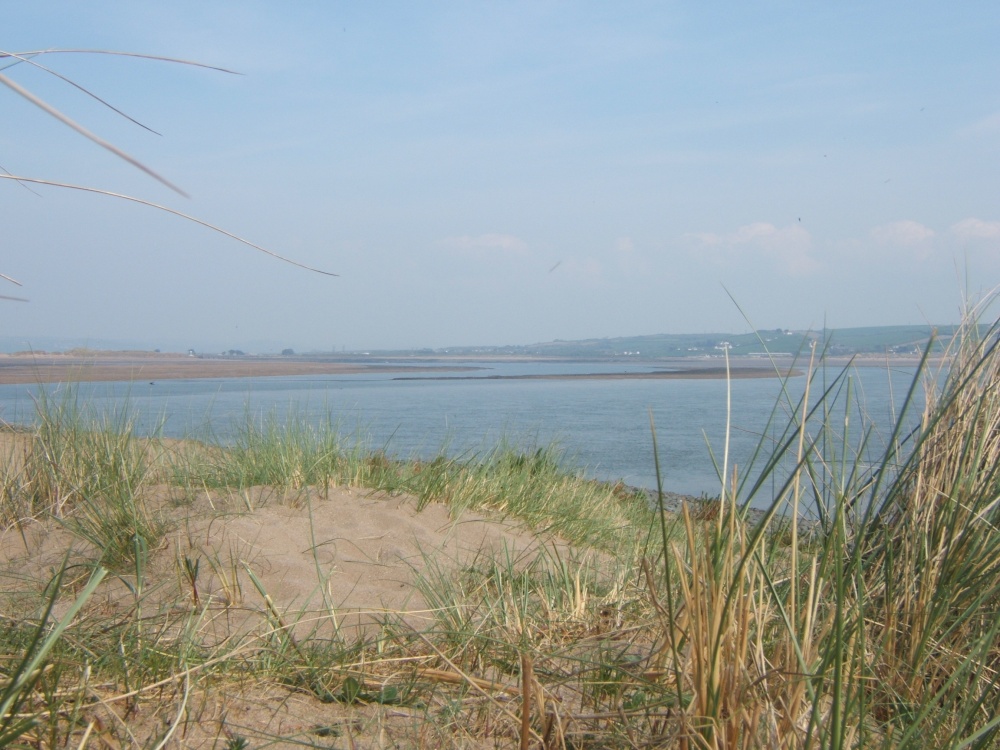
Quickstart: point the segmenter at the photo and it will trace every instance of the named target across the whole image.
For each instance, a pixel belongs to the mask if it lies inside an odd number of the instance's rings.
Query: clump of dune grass
[[[61,395],[50,396],[42,392],[37,402],[37,425],[26,439],[11,444],[20,446],[20,452],[7,458],[0,499],[0,520],[6,526],[20,526],[32,518],[55,517],[100,552],[103,563],[112,567],[134,563],[137,555],[157,544],[163,531],[162,524],[146,507],[142,494],[151,477],[150,443],[136,436],[133,420],[127,405],[111,415],[95,415],[82,408],[74,392],[68,391]]]
[[[991,740],[1000,725],[1000,687],[997,676],[1000,665],[1000,411],[1000,330],[995,326],[983,333],[969,327],[955,346],[954,362],[939,389],[930,378],[929,396],[913,446],[890,486],[871,495],[869,508],[861,516],[852,564],[864,575],[867,638],[881,657],[871,670],[878,687],[870,701],[876,715],[904,712],[912,721],[893,725],[896,742],[917,744],[931,738],[944,746],[975,737],[978,744]]]
[[[444,502],[456,512],[466,509],[482,510],[518,519],[536,531],[555,534],[569,541],[623,553],[637,549],[650,531],[652,519],[646,494],[620,485],[590,480],[564,468],[558,449],[554,445],[524,451],[502,440],[494,449],[480,456],[457,460],[440,456],[432,461],[410,464],[404,487],[418,497],[420,503]]]
[[[390,458],[384,450],[373,450],[361,440],[342,437],[331,419],[319,427],[295,415],[282,420],[267,415],[244,420],[227,443],[216,443],[208,450],[193,453],[175,464],[175,481],[190,486],[207,488],[270,486],[293,491],[308,487],[347,486],[414,495],[420,508],[431,502],[447,504],[456,515],[470,508],[517,519],[538,532],[558,534],[568,540],[620,551],[635,546],[637,537],[645,537],[653,521],[646,494],[623,485],[590,480],[565,467],[558,450],[554,445],[524,450],[503,439],[491,450],[454,457],[442,453],[430,460]]]
[[[287,490],[341,483],[347,452],[346,445],[332,424],[325,429],[318,428],[297,415],[293,414],[281,422],[273,415],[263,415],[257,419],[249,415],[234,431],[234,436],[224,443],[213,443],[210,450],[190,453],[175,466],[175,482],[192,482],[209,487],[233,487],[241,489],[257,486],[271,486]]]
[[[1000,436],[1000,363],[996,326],[983,333],[970,319],[956,343],[946,376],[931,372],[926,360],[909,393],[895,433],[879,450],[869,429],[849,435],[849,404],[836,405],[833,394],[850,392],[848,370],[825,382],[821,368],[813,366],[810,390],[790,409],[793,418],[758,475],[727,483],[714,518],[697,517],[689,510],[672,523],[684,531],[683,541],[664,539],[660,582],[651,585],[662,644],[657,665],[683,711],[661,727],[661,737],[686,747],[982,747],[995,745],[999,721],[1000,547],[997,453]],[[746,501],[759,500],[776,487],[760,520],[746,514]],[[920,424],[909,430],[906,410],[918,408],[920,385],[927,389]],[[819,509],[819,519],[807,538],[798,520],[801,514]],[[780,471],[782,462],[794,464],[791,472]]]

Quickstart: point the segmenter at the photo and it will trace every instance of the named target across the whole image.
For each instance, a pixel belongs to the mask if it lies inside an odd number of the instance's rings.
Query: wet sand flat
[[[727,370],[724,362],[674,358],[651,361],[649,372],[605,372],[561,374],[498,375],[485,373],[496,358],[434,356],[408,363],[399,359],[374,363],[348,357],[342,359],[274,356],[190,356],[178,353],[97,351],[93,352],[0,354],[0,385],[110,381],[140,382],[173,379],[252,378],[280,376],[341,375],[372,373],[391,373],[398,380],[507,380],[716,379],[730,377],[736,379],[798,376],[808,369],[808,363],[781,357],[772,362],[759,357],[735,359]],[[836,368],[851,366],[918,366],[918,358],[872,356],[828,358],[823,363]],[[581,362],[570,358],[511,357],[504,362],[554,361]]]
[[[22,355],[0,355],[0,384],[17,384],[114,381],[151,381],[171,379],[248,378],[275,376],[332,375],[389,372],[425,372],[432,368],[425,366],[391,365],[291,359],[278,357],[268,358],[200,358],[177,354],[137,353],[100,353],[93,356],[50,354]],[[466,370],[471,369],[454,367],[450,370]]]

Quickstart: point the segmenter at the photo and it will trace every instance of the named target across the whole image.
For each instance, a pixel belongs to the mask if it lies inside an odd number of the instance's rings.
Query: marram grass
[[[898,430],[882,441],[855,418],[850,370],[829,377],[819,358],[812,363],[806,395],[785,405],[789,418],[750,466],[726,477],[720,500],[692,504],[673,516],[633,493],[566,473],[552,449],[519,451],[505,444],[480,456],[401,462],[298,420],[249,422],[232,445],[192,446],[170,453],[133,435],[126,417],[93,422],[57,404],[44,404],[36,431],[0,469],[0,515],[14,533],[52,517],[102,552],[94,557],[132,583],[133,607],[109,620],[97,616],[103,584],[73,571],[57,572],[47,587],[1,594],[22,604],[0,632],[0,746],[77,747],[98,741],[117,747],[156,747],[181,740],[205,746],[365,746],[390,741],[403,747],[976,748],[1000,746],[1000,354],[996,327],[984,329],[970,320],[941,374],[925,361],[905,402]],[[279,611],[251,567],[235,558],[206,561],[203,567],[225,572],[231,595],[227,607],[246,609],[252,626],[226,638],[211,638],[217,615],[198,596],[199,560],[178,558],[173,568],[184,595],[166,609],[152,607],[153,572],[144,567],[171,517],[152,514],[143,501],[148,488],[168,480],[189,495],[211,489],[275,486],[294,502],[295,492],[348,485],[413,495],[417,504],[446,503],[457,513],[468,507],[518,519],[559,539],[528,557],[503,548],[457,568],[429,559],[416,583],[431,610],[420,626],[386,612],[378,632],[351,639],[338,631],[335,611]],[[292,735],[247,728],[225,712],[227,699],[268,690],[273,709],[289,700],[341,706],[343,722]],[[794,522],[818,510],[816,522]]]

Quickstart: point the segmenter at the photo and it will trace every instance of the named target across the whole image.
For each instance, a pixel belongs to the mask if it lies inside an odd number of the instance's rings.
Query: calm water
[[[290,414],[320,424],[333,421],[344,434],[361,436],[368,444],[399,456],[432,456],[443,450],[454,456],[488,450],[503,438],[528,448],[555,442],[563,449],[566,463],[600,479],[622,480],[637,487],[656,487],[649,413],[655,418],[665,488],[691,495],[718,494],[720,485],[708,446],[722,462],[726,419],[727,383],[723,380],[394,380],[392,374],[361,375],[158,381],[154,383],[105,383],[76,385],[78,399],[99,413],[110,413],[127,401],[142,430],[159,430],[168,437],[228,438],[249,417],[286,419]],[[774,439],[774,431],[764,432],[782,386],[776,379],[733,380],[730,463],[744,467],[760,439]],[[901,402],[914,375],[914,370],[865,367],[850,374],[856,397],[882,434],[888,436],[893,418],[893,403]],[[498,375],[649,371],[652,367],[639,364],[549,363],[477,363],[482,373],[452,373]],[[0,419],[25,424],[33,420],[38,386],[0,386]],[[807,382],[801,376],[788,382],[790,398],[799,399]],[[851,435],[859,431],[859,405],[850,410]],[[776,420],[781,426],[787,422],[787,406]],[[837,421],[842,426],[845,409],[841,400]]]

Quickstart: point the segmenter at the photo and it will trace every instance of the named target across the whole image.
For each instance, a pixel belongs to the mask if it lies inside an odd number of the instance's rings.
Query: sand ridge
[[[202,511],[210,501],[216,510],[191,516],[167,541],[177,555],[199,555],[234,570],[233,560],[248,566],[259,579],[281,612],[321,612],[333,609],[342,628],[366,628],[388,613],[402,615],[416,627],[425,626],[433,618],[413,580],[429,563],[455,570],[479,556],[507,549],[525,559],[537,552],[541,545],[557,542],[536,536],[516,524],[467,511],[453,518],[444,505],[433,503],[418,511],[415,497],[347,488],[327,490],[308,489],[283,493],[262,487],[214,498],[204,497],[197,502]],[[241,581],[240,602],[230,601],[232,587],[214,570],[203,582],[202,595],[226,605],[261,599],[245,579]]]
[[[283,357],[206,357],[144,352],[96,352],[85,354],[38,354],[34,353],[0,354],[0,385],[75,382],[151,382],[170,379],[249,378],[274,376],[341,375],[372,373],[410,373],[442,369],[420,364],[391,364],[336,360]],[[475,368],[453,366],[444,368],[455,372]]]
[[[305,649],[313,638],[323,643],[378,639],[386,626],[420,631],[434,626],[434,615],[416,583],[420,574],[454,576],[494,557],[513,560],[519,569],[544,552],[582,560],[592,552],[576,553],[556,538],[531,532],[515,522],[470,511],[454,514],[437,502],[420,509],[414,496],[346,487],[259,488],[210,490],[156,484],[141,493],[143,509],[166,525],[166,532],[145,561],[141,586],[131,565],[112,569],[75,621],[92,630],[140,618],[148,638],[168,638],[185,632],[205,654],[253,653],[287,634]],[[219,748],[219,737],[234,732],[272,738],[274,748],[295,747],[331,733],[350,735],[352,746],[392,746],[394,736],[406,747],[425,735],[421,709],[400,705],[346,704],[266,679],[232,680],[222,688],[200,691],[192,698],[185,722],[183,748]],[[68,563],[64,592],[52,614],[61,618],[102,553],[72,532],[72,509],[62,518],[26,518],[0,532],[0,623],[38,616],[48,584],[65,559]],[[127,720],[130,733],[150,737],[162,731],[163,716],[155,700],[140,705]],[[16,475],[29,434],[0,431],[0,459]],[[445,741],[448,732],[431,727],[432,736]],[[101,691],[106,698],[120,690]]]
[[[334,625],[347,640],[369,633],[387,616],[399,617],[415,628],[426,627],[434,618],[414,581],[430,565],[445,571],[458,570],[481,557],[501,553],[526,562],[544,547],[566,551],[566,545],[553,538],[535,534],[516,523],[470,511],[452,517],[445,506],[435,502],[419,510],[416,498],[350,488],[281,490],[265,487],[199,493],[192,499],[174,487],[161,486],[148,491],[146,509],[166,524],[167,534],[146,563],[146,608],[202,608],[220,618],[211,639],[224,639],[259,628],[272,606],[304,635],[320,620],[328,636]],[[91,565],[102,553],[69,531],[72,521],[26,519],[20,528],[13,527],[0,532],[0,576],[6,590],[42,587],[70,549],[70,564]],[[102,607],[110,614],[134,606],[129,585],[134,577],[132,570],[113,571],[123,584],[102,587]],[[199,567],[196,583],[185,577],[185,559]]]

